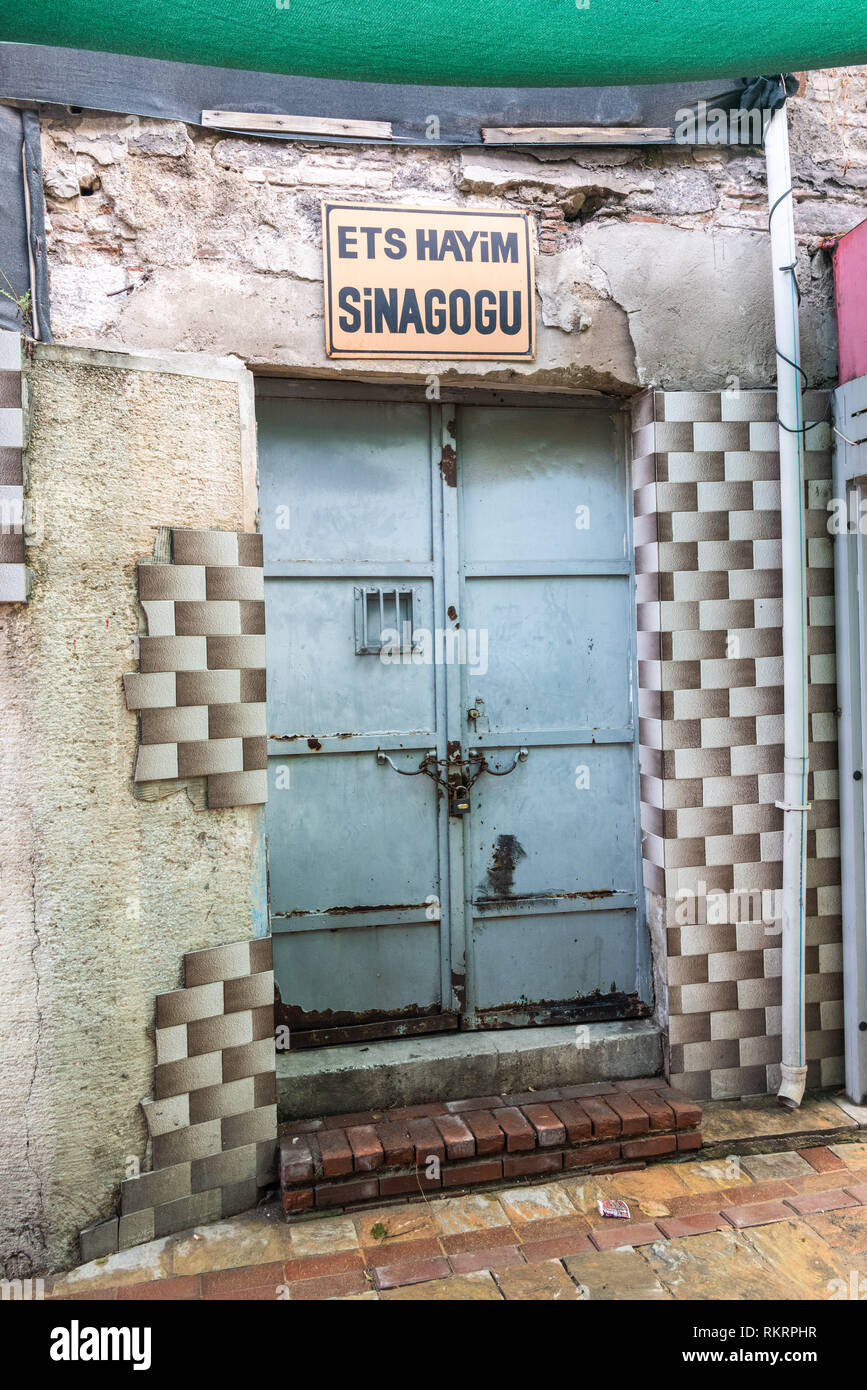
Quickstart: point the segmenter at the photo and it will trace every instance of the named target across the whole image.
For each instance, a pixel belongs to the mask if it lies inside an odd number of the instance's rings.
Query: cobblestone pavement
[[[867,1142],[856,1141],[795,1150],[663,1164],[587,1177],[571,1176],[537,1184],[503,1185],[462,1195],[400,1202],[383,1207],[286,1222],[277,1203],[233,1219],[160,1240],[89,1264],[54,1279],[45,1296],[64,1299],[409,1300],[727,1300],[822,1300],[867,1297]],[[631,1212],[628,1220],[600,1217],[599,1197],[624,1197]]]

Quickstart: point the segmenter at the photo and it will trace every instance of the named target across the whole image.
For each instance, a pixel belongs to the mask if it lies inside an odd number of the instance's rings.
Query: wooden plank
[[[483,127],[481,132],[484,144],[573,144],[592,145],[625,144],[635,145],[668,142],[673,139],[673,130],[669,127],[651,128],[635,127]]]
[[[319,136],[350,136],[362,139],[391,140],[393,125],[389,122],[297,116],[282,114],[204,110],[202,114],[202,126],[268,132],[280,132],[290,136],[304,135]]]

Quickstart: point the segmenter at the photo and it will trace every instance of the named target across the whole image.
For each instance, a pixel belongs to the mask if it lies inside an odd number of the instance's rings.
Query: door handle
[[[409,776],[415,776],[424,773],[430,774],[429,764],[436,761],[435,751],[431,750],[425,756],[417,769],[402,769],[396,766],[391,757],[381,750],[377,750],[376,757],[378,764],[382,765],[387,764],[400,775]]]
[[[527,760],[529,756],[529,750],[525,747],[521,747],[515,753],[511,765],[502,769],[494,769],[488,764],[484,754],[480,755],[479,750],[470,750],[470,760],[479,762],[479,768],[472,780],[474,781],[483,771],[494,776],[506,776],[515,770],[519,763]]]

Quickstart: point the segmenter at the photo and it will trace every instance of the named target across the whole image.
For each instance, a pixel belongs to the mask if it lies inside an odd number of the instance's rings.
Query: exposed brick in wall
[[[21,602],[28,598],[28,573],[25,563],[22,384],[21,360],[22,340],[18,333],[2,330],[0,334],[0,603]]]
[[[156,1061],[152,1099],[141,1102],[152,1143],[152,1169],[121,1182],[119,1215],[81,1232],[81,1260],[85,1261],[196,1225],[228,1217],[255,1205],[259,1190],[276,1179],[277,1122],[272,959],[270,939],[259,939],[185,954],[185,987],[156,997]]]
[[[698,1098],[722,1098],[769,1091],[778,1085],[780,1049],[780,933],[773,917],[773,891],[782,887],[782,816],[773,803],[782,796],[783,732],[781,563],[776,393],[648,392],[637,402],[633,422],[633,469],[639,641],[640,758],[645,887],[664,904],[671,1082]],[[810,758],[806,982],[808,1085],[832,1085],[842,1080],[842,982],[832,547],[826,526],[831,467],[828,425],[807,430],[805,476],[808,571]],[[807,392],[804,418],[821,421],[827,408],[824,393]],[[743,896],[766,893],[761,906]]]
[[[135,782],[206,776],[208,808],[258,804],[267,801],[265,618],[262,537],[256,533],[172,531],[172,564],[140,563],[137,568],[139,597],[148,622],[148,635],[140,639],[140,671],[123,677],[128,709],[139,711],[141,739],[134,774]]]

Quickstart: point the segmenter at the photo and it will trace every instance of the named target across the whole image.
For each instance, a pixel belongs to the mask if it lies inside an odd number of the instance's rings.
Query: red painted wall
[[[840,239],[834,253],[835,289],[838,335],[838,371],[840,384],[867,374],[867,222],[865,220]]]

